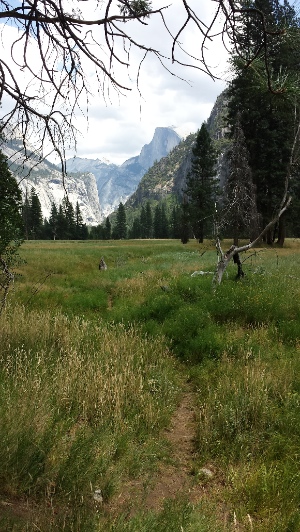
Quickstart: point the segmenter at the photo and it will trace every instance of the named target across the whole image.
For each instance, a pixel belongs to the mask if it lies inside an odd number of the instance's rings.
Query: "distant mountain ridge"
[[[181,141],[181,137],[171,128],[161,127],[157,127],[150,143],[143,146],[139,155],[131,158],[127,160],[121,165],[112,164],[100,159],[85,159],[77,157],[67,160],[67,172],[89,172],[93,173],[96,179],[101,210],[102,219],[106,217],[117,208],[120,202],[125,203],[128,198],[133,194],[143,176],[154,163],[169,154]]]
[[[8,158],[10,169],[18,181],[23,196],[34,187],[41,204],[43,217],[49,219],[52,203],[59,205],[66,194],[73,205],[79,204],[84,223],[88,225],[97,225],[119,205],[120,201],[125,202],[135,190],[144,174],[154,161],[166,155],[175,146],[182,140],[172,128],[163,128],[157,127],[152,140],[149,144],[142,147],[140,154],[127,160],[120,166],[110,163],[104,159],[84,159],[76,157],[67,161],[67,175],[64,182],[59,168],[46,160],[39,162],[39,156],[32,146],[32,152],[25,158],[22,140],[14,138],[2,143],[1,149]]]

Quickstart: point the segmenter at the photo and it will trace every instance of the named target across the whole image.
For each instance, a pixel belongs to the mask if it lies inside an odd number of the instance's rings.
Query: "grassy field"
[[[300,531],[300,358],[300,241],[288,240],[283,249],[258,249],[243,257],[246,277],[236,282],[234,264],[230,265],[221,285],[214,289],[211,274],[190,277],[195,270],[213,272],[216,265],[216,250],[210,241],[200,245],[193,241],[184,246],[180,242],[167,240],[131,241],[25,242],[19,252],[24,263],[19,266],[7,308],[0,318],[0,531],[42,530],[135,532],[282,531]],[[160,469],[173,463],[172,449],[165,435],[186,388],[194,397],[195,409],[193,451],[188,473],[193,487],[202,495],[195,503],[188,494],[165,500],[163,507],[150,509],[132,499],[127,509],[119,501],[125,487],[138,486],[146,493]],[[102,255],[109,268],[99,272],[98,265]],[[203,474],[205,468],[213,473],[209,476]],[[96,498],[101,489],[101,502]]]

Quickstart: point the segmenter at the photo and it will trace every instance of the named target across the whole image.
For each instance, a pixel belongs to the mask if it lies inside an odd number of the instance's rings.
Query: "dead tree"
[[[225,271],[232,258],[238,266],[238,276],[243,276],[239,254],[248,250],[256,246],[262,239],[264,235],[277,224],[281,217],[287,210],[293,198],[288,193],[288,185],[290,178],[290,170],[286,177],[286,184],[284,196],[279,209],[273,218],[265,227],[255,239],[248,244],[241,246],[237,246],[233,245],[228,251],[224,253],[221,246],[220,238],[216,237],[216,244],[218,259],[217,267],[214,278],[214,282],[217,284],[221,283]]]
[[[242,277],[243,273],[239,254],[248,250],[256,246],[271,229],[280,222],[281,217],[285,214],[291,203],[292,197],[289,193],[290,182],[295,168],[299,171],[300,141],[300,121],[299,119],[295,129],[294,141],[291,149],[289,162],[285,178],[283,196],[281,202],[277,211],[271,220],[255,238],[248,244],[241,246],[232,245],[228,251],[224,253],[221,246],[221,242],[218,233],[219,224],[216,221],[214,225],[217,233],[216,238],[216,246],[218,259],[216,271],[214,277],[214,284],[218,285],[221,283],[224,273],[230,261],[236,257],[234,261],[238,267],[238,276]]]

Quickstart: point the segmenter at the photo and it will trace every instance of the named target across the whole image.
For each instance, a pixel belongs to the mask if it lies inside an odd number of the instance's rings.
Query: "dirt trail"
[[[188,389],[182,397],[181,401],[172,418],[170,428],[165,431],[165,436],[171,446],[171,451],[172,463],[161,467],[154,481],[153,486],[147,495],[145,503],[145,507],[148,509],[160,510],[165,500],[174,498],[180,495],[184,496],[192,502],[196,502],[201,496],[200,490],[197,486],[193,486],[193,478],[191,475],[193,461],[195,433],[196,429],[195,422],[195,413],[194,394]]]
[[[193,465],[194,443],[196,430],[194,394],[187,385],[182,397],[180,403],[173,415],[169,429],[164,430],[164,435],[170,444],[170,463],[162,463],[158,471],[147,487],[143,487],[141,481],[134,481],[126,485],[113,504],[111,509],[117,511],[124,511],[126,507],[128,512],[132,515],[138,509],[160,511],[166,499],[173,499],[179,496],[187,499],[191,502],[195,503],[200,500],[203,494],[203,490],[200,485],[196,485],[191,474]]]

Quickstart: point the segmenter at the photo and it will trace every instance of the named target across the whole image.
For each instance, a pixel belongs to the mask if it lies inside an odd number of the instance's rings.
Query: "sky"
[[[75,156],[94,159],[104,159],[112,163],[121,164],[127,159],[140,153],[142,146],[150,142],[156,127],[173,127],[179,135],[184,136],[199,129],[203,121],[207,120],[217,97],[225,87],[228,77],[227,54],[220,40],[216,39],[207,50],[207,60],[214,74],[221,79],[212,80],[207,74],[197,69],[173,65],[166,60],[166,64],[172,73],[165,69],[154,55],[148,55],[141,67],[139,81],[139,91],[136,85],[136,76],[141,56],[132,49],[129,68],[122,68],[116,65],[116,76],[132,90],[122,92],[127,94],[119,95],[110,89],[105,98],[98,91],[98,82],[92,67],[88,62],[83,61],[91,93],[87,111],[86,100],[82,99],[81,110],[76,113],[75,125],[79,131],[76,150],[72,149],[66,152],[67,158]],[[130,22],[125,25],[131,35],[152,45],[166,56],[170,55],[171,40],[158,17],[151,17],[146,26]],[[189,23],[184,34],[180,38],[182,45],[194,56],[200,56],[200,33],[195,24]],[[176,33],[186,16],[181,0],[175,0],[166,11],[166,20],[172,32]],[[205,21],[209,22],[216,5],[212,0],[190,0],[190,4]],[[5,27],[0,44],[0,53],[9,54],[11,41],[15,36],[16,28]],[[161,0],[153,0],[152,4],[154,8],[162,5]],[[7,110],[10,101],[3,99],[3,110]],[[188,58],[178,51],[180,59],[187,63]],[[189,61],[193,66],[197,63],[189,57]],[[83,2],[84,6],[91,6],[91,2]],[[20,84],[24,75],[20,72]],[[86,13],[93,17],[95,13]],[[50,160],[55,161],[53,155]]]

